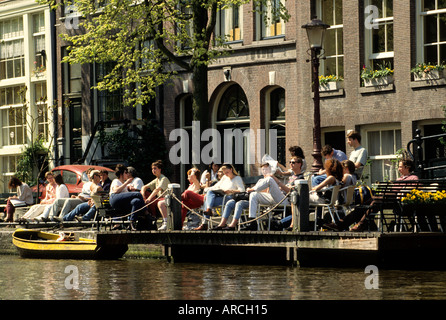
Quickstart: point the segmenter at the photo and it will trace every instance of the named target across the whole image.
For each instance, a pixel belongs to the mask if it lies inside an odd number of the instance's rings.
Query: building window
[[[81,91],[82,80],[81,71],[81,64],[77,64],[63,63],[63,70],[64,84],[63,86],[64,94],[75,93],[80,93]],[[68,55],[67,49],[63,47],[63,53],[64,57]]]
[[[23,87],[9,87],[0,89],[0,108],[2,132],[2,145],[4,146],[25,144],[26,138],[26,110],[23,104]]]
[[[222,138],[222,147],[219,156],[222,161],[232,163],[237,170],[242,176],[249,175],[250,171],[248,157],[250,156],[249,135],[246,134],[250,126],[249,107],[246,95],[241,87],[237,84],[233,84],[224,92],[218,105],[216,126]],[[232,145],[232,149],[230,149],[229,141],[224,141],[225,133],[227,134],[232,132],[233,136],[231,141]],[[240,133],[244,135],[242,137],[238,135]],[[227,154],[231,151],[231,155]]]
[[[218,11],[217,30],[217,36],[220,36],[222,41],[227,42],[238,41],[242,39],[242,30],[241,26],[242,16],[242,11],[240,7],[241,6],[233,5],[229,7]]]
[[[320,0],[318,3],[318,15],[322,21],[330,26],[326,32],[323,46],[324,50],[325,59],[321,59],[321,68],[320,73],[323,75],[336,75],[342,77],[344,76],[344,68],[343,37],[343,27],[342,0]]]
[[[420,50],[417,55],[422,62],[437,64],[444,63],[446,60],[446,1],[438,0],[427,0],[421,1],[418,2],[418,7],[420,12],[419,17],[419,23],[421,27],[417,28],[419,33],[418,35],[419,43],[422,43],[422,46],[419,46]]]
[[[47,88],[45,82],[35,83],[35,104],[37,111],[37,123],[38,135],[46,141],[48,141],[48,133],[49,133],[48,129],[49,123],[48,118],[47,95]]]
[[[0,21],[0,79],[7,79],[25,76],[24,55],[24,41],[23,20],[22,17],[4,21]]]
[[[0,160],[2,164],[2,170],[0,178],[5,183],[1,184],[2,193],[7,193],[11,192],[8,188],[8,182],[12,176],[14,176],[16,172],[16,165],[18,161],[19,156],[2,156],[4,157],[0,157]]]
[[[283,36],[285,33],[285,25],[284,20],[280,18],[280,11],[281,5],[284,6],[285,4],[284,0],[272,0],[267,3],[267,6],[261,5],[260,10],[261,14],[259,15],[260,35],[260,39],[265,39],[270,37]]]
[[[112,91],[103,91],[98,91],[99,117],[99,119],[103,121],[116,120],[120,120],[124,119],[123,110],[124,110],[123,101],[123,95],[121,90]],[[97,82],[102,81],[104,77],[112,68],[112,66],[108,64],[101,64],[97,66]]]
[[[368,153],[370,164],[369,174],[368,178],[370,183],[378,181],[394,180],[398,178],[399,174],[398,173],[396,160],[398,151],[402,148],[401,135],[401,129],[391,128],[384,128],[381,130],[374,130],[366,131],[366,146]]]
[[[42,72],[46,70],[46,64],[45,41],[45,29],[44,12],[33,15],[33,30],[34,52],[35,57],[34,60],[34,72]]]
[[[177,31],[176,31],[182,40],[179,46],[183,49],[191,48],[190,43],[194,34],[193,29],[193,13],[192,9],[187,0],[181,0],[179,5],[179,9],[182,14],[181,18],[177,20],[176,24]],[[153,45],[154,41],[149,39],[151,45],[145,45],[146,49]]]
[[[282,88],[277,88],[272,91],[266,96],[266,103],[269,108],[267,106],[267,115],[266,119],[269,119],[267,126],[268,142],[268,153],[274,157],[274,148],[277,153],[276,158],[280,164],[286,165],[286,139],[285,132],[286,134],[285,115],[286,110],[285,99],[285,90]],[[272,141],[271,132],[270,130],[276,130],[276,140]]]
[[[365,45],[366,59],[365,63],[368,68],[377,69],[383,66],[387,66],[393,70],[393,59],[394,55],[393,38],[393,0],[366,0],[366,4],[369,6],[371,15],[375,17],[372,22],[366,14],[366,24],[371,21],[365,29]]]

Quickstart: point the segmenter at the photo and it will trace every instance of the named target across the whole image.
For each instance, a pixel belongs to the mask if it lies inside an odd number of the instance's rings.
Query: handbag
[[[247,192],[242,192],[234,194],[233,199],[237,202],[243,200],[244,200],[248,201],[249,199],[249,193]]]

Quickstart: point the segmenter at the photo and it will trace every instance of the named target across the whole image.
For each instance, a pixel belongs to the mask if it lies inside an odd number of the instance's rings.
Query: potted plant
[[[443,77],[443,70],[445,69],[445,65],[444,63],[435,65],[430,63],[424,64],[426,63],[418,63],[415,67],[411,69],[411,73],[415,74],[414,75],[414,80],[416,81],[429,80],[439,79]]]
[[[32,72],[33,75],[38,77],[43,74],[46,70],[46,67],[44,65],[38,66],[37,62],[35,60],[34,62],[34,70]]]
[[[340,85],[340,81],[343,81],[343,77],[335,75],[331,75],[325,76],[321,75],[320,77],[319,75],[319,90],[322,91],[332,91],[339,90]]]
[[[391,65],[383,64],[378,66],[380,67],[374,70],[363,66],[361,73],[361,77],[364,82],[364,86],[368,87],[371,86],[382,86],[387,85],[393,83],[393,78],[394,70],[389,66]]]

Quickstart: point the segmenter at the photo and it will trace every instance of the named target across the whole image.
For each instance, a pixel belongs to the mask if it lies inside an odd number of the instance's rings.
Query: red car
[[[70,194],[77,194],[81,192],[84,183],[89,181],[86,171],[90,168],[95,168],[93,169],[99,170],[106,169],[109,173],[109,177],[112,181],[116,177],[112,169],[100,166],[90,165],[64,165],[53,168],[51,171],[54,175],[62,174],[64,182],[67,187]],[[40,184],[40,193],[39,198],[42,199],[45,197],[45,186]],[[36,186],[32,187],[32,192],[37,192],[37,187]]]

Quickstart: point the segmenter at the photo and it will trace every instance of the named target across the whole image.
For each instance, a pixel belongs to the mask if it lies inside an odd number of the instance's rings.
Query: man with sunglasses
[[[251,193],[249,199],[249,216],[248,220],[251,220],[255,218],[257,214],[257,209],[259,204],[274,205],[280,202],[290,190],[296,180],[305,178],[301,169],[303,161],[300,157],[293,156],[290,161],[291,173],[288,179],[288,183],[286,185],[276,177],[275,177],[273,173],[265,171],[267,165],[269,167],[268,163],[262,165],[262,171],[264,178],[259,180],[255,186],[251,188],[247,188],[246,191]],[[252,222],[246,226],[243,230],[257,230],[257,222]],[[288,205],[288,199],[285,199],[281,204]]]

